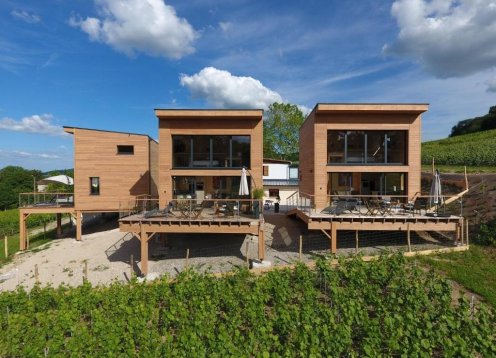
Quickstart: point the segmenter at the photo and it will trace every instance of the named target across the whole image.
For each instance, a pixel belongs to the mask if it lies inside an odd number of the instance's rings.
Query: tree
[[[299,130],[304,120],[304,116],[302,112],[296,105],[276,102],[269,106],[266,117],[264,120],[264,157],[268,158],[290,160],[298,160],[299,152]]]
[[[11,166],[7,166],[0,170],[0,210],[18,207],[19,193],[26,192],[33,192],[33,182],[42,179],[42,172],[38,170],[28,170],[21,167]]]

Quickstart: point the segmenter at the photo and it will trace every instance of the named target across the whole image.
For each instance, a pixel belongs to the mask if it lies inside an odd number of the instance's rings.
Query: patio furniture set
[[[320,213],[334,215],[340,215],[346,213],[362,215],[377,216],[416,214],[417,213],[420,215],[427,210],[427,200],[420,198],[416,198],[414,202],[403,203],[399,201],[392,200],[387,197],[380,199],[375,199],[341,198],[335,201],[329,206],[322,210]]]

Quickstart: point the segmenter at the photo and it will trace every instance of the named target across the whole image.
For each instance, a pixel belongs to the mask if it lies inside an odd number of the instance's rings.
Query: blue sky
[[[447,137],[456,121],[486,113],[496,100],[496,0],[478,0],[319,1],[191,0],[185,1],[141,0],[1,0],[0,5],[0,166],[15,165],[44,170],[72,167],[72,136],[62,134],[62,125],[142,133],[157,138],[157,123],[153,108],[265,108],[275,100],[298,104],[304,111],[319,102],[429,102],[430,109],[423,119],[423,140]]]

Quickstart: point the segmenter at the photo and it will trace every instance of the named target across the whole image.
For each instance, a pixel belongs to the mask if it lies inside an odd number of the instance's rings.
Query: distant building
[[[288,197],[294,194],[298,191],[298,167],[290,161],[271,159],[267,158],[263,160],[263,175],[264,197],[265,201],[269,200],[275,203],[279,201],[281,204],[285,204]]]

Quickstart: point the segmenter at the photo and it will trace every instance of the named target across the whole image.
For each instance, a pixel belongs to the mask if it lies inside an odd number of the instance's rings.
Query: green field
[[[426,142],[422,143],[422,164],[427,165],[431,164],[434,156],[436,165],[442,165],[454,167],[464,167],[462,166],[473,167],[475,171],[478,169],[474,167],[480,167],[484,170],[494,171],[487,167],[492,167],[496,168],[496,130],[490,130],[488,131],[478,132],[435,141]]]
[[[431,256],[427,256],[419,258],[421,261],[434,268],[439,272],[462,285],[467,289],[483,297],[487,302],[496,307],[496,248],[476,245],[471,245],[469,251]]]

